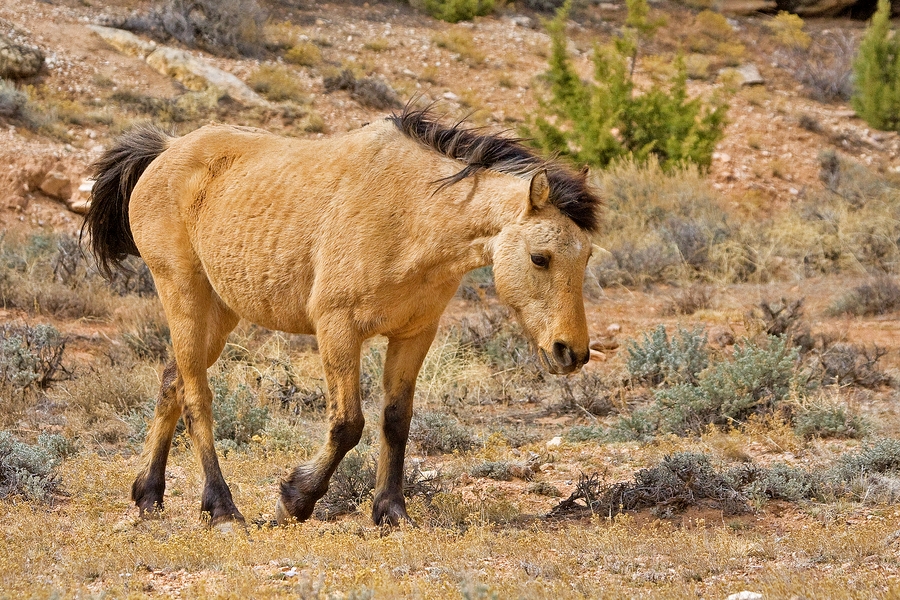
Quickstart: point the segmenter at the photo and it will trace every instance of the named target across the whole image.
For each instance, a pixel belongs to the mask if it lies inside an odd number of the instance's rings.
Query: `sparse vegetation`
[[[433,39],[434,43],[440,48],[446,49],[471,66],[478,66],[484,63],[486,57],[483,51],[479,49],[472,35],[468,32],[462,29],[451,29],[443,33],[437,34]]]
[[[351,70],[345,68],[339,74],[324,77],[324,86],[327,94],[338,90],[346,90],[350,92],[351,97],[364,106],[376,109],[399,108],[402,104],[393,89],[386,83],[377,78],[369,77],[357,78]]]
[[[283,66],[272,64],[263,64],[252,74],[248,82],[253,89],[272,101],[284,101],[288,100],[298,102],[304,100],[304,92],[291,71]]]
[[[900,306],[900,287],[890,276],[882,276],[873,279],[856,287],[839,298],[829,310],[834,315],[845,314],[860,316],[880,315],[894,311]]]
[[[321,51],[318,46],[311,42],[301,42],[292,46],[284,55],[285,60],[291,63],[308,67],[313,67],[318,65],[322,59]]]
[[[494,8],[494,0],[421,0],[422,5],[426,12],[433,17],[451,23],[456,23],[460,21],[467,21],[479,16],[483,16],[492,12]]]
[[[468,430],[464,427],[454,418],[448,415],[436,412],[421,412],[413,416],[409,437],[421,451],[427,454],[438,453],[451,453],[455,451],[467,451],[475,446],[475,441]]]
[[[212,53],[228,56],[260,56],[264,49],[266,13],[255,0],[202,0],[190,2],[183,0],[165,0],[160,2],[148,13],[127,18],[120,25],[127,29],[146,32],[165,40],[174,39],[190,47],[197,47]]]

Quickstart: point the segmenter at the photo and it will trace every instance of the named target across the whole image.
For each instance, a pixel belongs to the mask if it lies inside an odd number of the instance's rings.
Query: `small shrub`
[[[798,435],[804,438],[858,438],[863,437],[867,429],[862,417],[843,403],[819,401],[804,407],[793,416],[795,430]]]
[[[367,447],[363,446],[352,449],[343,459],[329,482],[329,488],[324,497],[317,502],[315,510],[317,518],[324,519],[334,518],[341,515],[353,513],[367,500],[371,500],[376,481],[376,463],[368,451]]]
[[[262,64],[250,77],[248,82],[253,89],[263,95],[268,99],[276,102],[288,100],[298,102],[304,99],[303,90],[292,72],[283,66],[272,64]]]
[[[660,418],[654,407],[635,410],[630,414],[621,417],[613,424],[608,433],[608,441],[615,442],[637,441],[644,442],[652,440],[658,431]]]
[[[26,390],[44,390],[53,382],[68,378],[71,374],[63,364],[63,356],[67,341],[54,326],[45,324],[31,325],[19,325],[7,323],[0,326],[0,385],[13,393],[24,394]]]
[[[550,497],[559,497],[562,495],[560,491],[556,486],[544,481],[540,481],[538,482],[533,482],[528,486],[527,491],[534,494]]]
[[[775,463],[771,468],[765,468],[750,464],[742,466],[728,473],[728,477],[738,489],[742,490],[747,497],[760,501],[770,500],[783,500],[793,502],[814,497],[820,488],[821,478],[815,474],[801,468],[792,467],[783,463]]]
[[[26,120],[30,118],[30,100],[27,94],[19,90],[10,82],[0,77],[0,117],[12,119],[24,119]]]
[[[868,388],[874,388],[890,382],[890,378],[876,366],[879,361],[887,351],[875,345],[870,349],[863,346],[841,343],[829,346],[818,352],[812,367],[818,367],[821,380],[824,384],[853,385]]]
[[[484,63],[486,57],[484,53],[478,48],[472,35],[466,31],[459,29],[452,29],[444,33],[436,35],[433,40],[436,45],[458,55],[460,59],[464,61],[471,66],[478,66]]]
[[[855,92],[850,102],[858,115],[872,127],[883,130],[900,130],[900,59],[900,36],[892,35],[890,22],[891,4],[889,0],[878,0],[877,9],[863,37],[853,66],[855,83]]]
[[[228,440],[233,443],[235,447],[242,447],[248,444],[254,436],[258,435],[264,430],[269,418],[269,412],[267,408],[259,405],[257,399],[248,387],[241,383],[232,387],[222,375],[215,375],[209,379],[213,393],[213,416],[215,424],[215,436],[217,440]]]
[[[435,412],[424,412],[413,417],[410,430],[409,439],[416,443],[419,449],[426,454],[443,453],[450,453],[456,451],[464,452],[474,447],[475,442],[470,433],[454,418],[446,414]]]
[[[72,444],[62,436],[41,434],[34,445],[17,441],[9,431],[0,431],[0,500],[15,494],[32,500],[44,500],[59,490],[60,480],[55,471],[61,459],[75,451]]]
[[[696,382],[698,374],[708,366],[709,356],[705,330],[701,328],[690,331],[679,327],[670,340],[664,325],[659,325],[651,333],[644,333],[640,342],[630,341],[626,347],[628,354],[626,367],[631,378],[640,383],[656,386],[663,384],[672,385],[683,383]]]
[[[780,46],[790,49],[805,50],[811,45],[811,37],[803,30],[804,24],[802,18],[797,15],[784,11],[780,11],[776,16],[766,23]]]
[[[692,452],[682,452],[665,457],[659,465],[636,472],[632,481],[604,485],[598,475],[588,476],[582,475],[573,493],[554,508],[550,514],[556,516],[583,514],[587,512],[606,516],[621,512],[649,508],[657,509],[661,516],[705,503],[722,510],[726,514],[740,514],[749,510],[745,497],[734,485],[723,472],[715,469],[706,455]]]
[[[828,312],[833,315],[849,314],[859,316],[870,316],[881,315],[895,311],[900,307],[900,287],[893,278],[885,275],[878,277],[858,286],[838,299],[830,308]]]
[[[699,433],[709,424],[724,425],[744,421],[752,415],[770,413],[786,399],[791,388],[795,383],[795,368],[799,353],[796,348],[790,348],[785,338],[769,336],[762,345],[749,341],[735,347],[732,359],[716,363],[701,373],[695,384],[683,383],[655,391],[657,409],[661,419],[661,428],[676,434]]]
[[[469,472],[472,477],[485,478],[504,481],[509,481],[513,479],[512,466],[508,461],[486,461],[472,467]]]
[[[694,27],[695,35],[692,35],[689,42],[692,50],[696,52],[707,53],[713,52],[719,44],[726,42],[733,38],[734,30],[722,14],[707,9],[698,13],[694,21]]]
[[[550,97],[542,101],[539,113],[526,129],[526,133],[544,152],[562,154],[577,163],[603,168],[615,160],[630,156],[643,163],[653,155],[667,171],[689,162],[704,167],[710,166],[713,149],[723,134],[726,107],[722,104],[711,108],[698,98],[689,98],[686,87],[687,73],[683,59],[676,60],[677,74],[668,86],[657,83],[642,93],[636,93],[630,62],[637,54],[642,36],[648,39],[659,24],[646,18],[648,10],[645,0],[634,0],[628,3],[629,11],[625,35],[614,44],[596,48],[594,55],[594,82],[584,82],[575,71],[569,57],[565,26],[571,2],[567,2],[548,25],[551,41],[551,58],[546,78],[550,88]]]
[[[378,53],[384,52],[390,48],[390,44],[388,40],[384,38],[375,38],[377,39],[370,40],[364,43],[363,47],[367,50]]]
[[[691,287],[681,289],[674,293],[664,309],[665,313],[671,315],[692,315],[700,310],[706,310],[711,308],[715,290],[710,286],[697,283],[690,286]]]
[[[212,53],[228,56],[260,56],[264,50],[265,38],[264,26],[267,16],[256,0],[167,0],[151,10],[148,14],[138,15],[125,19],[119,26],[130,30],[147,32],[163,40],[174,39],[190,47],[197,47]]]
[[[849,101],[854,91],[853,80],[853,67],[855,44],[852,34],[841,30],[818,33],[815,42],[806,50],[793,49],[788,51],[786,59],[783,63],[799,82],[803,85],[806,92],[812,99],[822,102]]]
[[[575,425],[568,430],[565,435],[565,440],[572,442],[602,441],[607,437],[605,429],[601,426],[595,425]]]
[[[284,55],[285,60],[291,63],[308,67],[313,67],[319,64],[322,59],[321,51],[318,46],[311,42],[301,42],[292,46]]]
[[[452,23],[456,23],[462,21],[472,20],[474,17],[487,15],[494,10],[494,0],[424,0],[424,7],[426,12],[431,16],[440,20]]]
[[[841,481],[849,481],[860,474],[871,473],[883,474],[900,472],[900,440],[889,438],[881,438],[863,446],[858,452],[842,455],[832,473],[834,477]]]
[[[323,81],[326,93],[330,93],[339,90],[346,90],[350,92],[351,97],[362,105],[371,108],[381,110],[389,108],[399,108],[402,104],[393,89],[386,83],[376,78],[366,77],[359,79],[349,69],[345,69],[336,75],[325,77]]]

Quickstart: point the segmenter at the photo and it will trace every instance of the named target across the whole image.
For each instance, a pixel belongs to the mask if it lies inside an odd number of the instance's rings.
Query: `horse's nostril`
[[[574,353],[569,346],[562,342],[557,341],[553,343],[552,352],[554,357],[559,364],[564,367],[569,367],[577,361]]]

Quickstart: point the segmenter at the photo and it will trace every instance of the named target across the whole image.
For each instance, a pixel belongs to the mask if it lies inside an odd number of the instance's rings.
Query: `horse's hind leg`
[[[165,470],[171,442],[178,419],[182,411],[183,384],[179,375],[176,361],[172,358],[163,371],[162,381],[152,423],[146,439],[142,458],[143,466],[132,486],[132,499],[140,509],[141,516],[147,516],[162,509],[165,486]]]
[[[376,524],[398,525],[401,520],[409,520],[403,494],[403,471],[405,452],[412,414],[413,400],[417,375],[436,333],[436,323],[427,330],[412,338],[390,338],[384,368],[384,399],[381,444],[378,466],[372,518]]]
[[[326,443],[311,461],[294,469],[280,484],[280,496],[276,506],[276,519],[279,524],[289,522],[292,518],[302,522],[312,515],[315,502],[326,493],[329,481],[337,466],[348,451],[358,444],[365,426],[360,397],[360,360],[361,340],[353,337],[348,320],[331,326],[323,325],[318,336],[320,354],[325,372],[328,389],[329,432]]]
[[[243,521],[243,517],[234,504],[231,493],[222,475],[214,445],[212,410],[212,393],[209,387],[206,370],[216,361],[224,346],[227,336],[240,319],[215,294],[201,270],[182,271],[177,279],[171,276],[172,271],[163,269],[166,276],[156,278],[156,283],[168,318],[177,367],[179,385],[183,386],[182,414],[194,451],[203,469],[205,480],[200,512],[214,525],[231,520]],[[165,437],[160,434],[159,439],[153,438],[154,444],[161,445]],[[147,472],[154,473],[152,466]]]

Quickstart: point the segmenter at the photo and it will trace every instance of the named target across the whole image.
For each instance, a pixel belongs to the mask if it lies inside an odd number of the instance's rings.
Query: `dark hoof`
[[[280,483],[280,496],[276,504],[275,515],[278,525],[284,525],[293,522],[302,522],[309,519],[312,515],[316,501],[327,493],[328,486],[327,480],[321,483],[314,482],[309,470],[303,467],[298,467],[290,476]]]
[[[401,494],[400,496],[386,496],[377,498],[373,504],[373,510],[372,517],[375,525],[395,527],[399,526],[401,522],[405,522],[411,525],[415,525],[407,512],[404,499]]]
[[[293,523],[302,522],[308,520],[312,515],[315,503],[315,501],[306,500],[296,493],[285,498],[284,494],[277,500],[275,510],[275,519],[278,525],[287,525]]]
[[[163,504],[164,486],[158,483],[150,484],[143,478],[139,476],[132,485],[131,496],[136,505],[139,509],[141,518],[158,518],[163,510]]]

